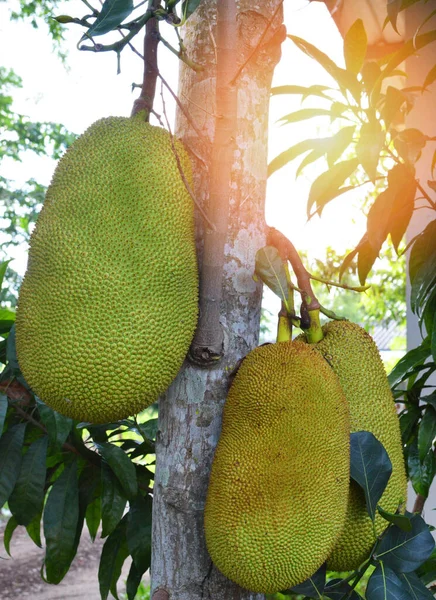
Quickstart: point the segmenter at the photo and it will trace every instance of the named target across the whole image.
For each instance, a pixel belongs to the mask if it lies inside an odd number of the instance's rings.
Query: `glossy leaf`
[[[388,376],[388,380],[391,388],[397,385],[403,379],[405,375],[415,367],[424,363],[431,353],[429,341],[427,337],[419,346],[409,351],[401,358]]]
[[[118,479],[128,499],[132,498],[137,495],[138,490],[135,467],[134,465],[128,456],[121,448],[109,443],[104,443],[96,445],[100,454],[112,470]]]
[[[7,396],[4,394],[0,393],[0,437],[1,437],[3,430],[5,418],[7,411],[8,407],[8,403]]]
[[[6,343],[6,356],[9,368],[15,373],[19,374],[20,372],[16,353],[15,332],[15,323],[11,329],[7,338]]]
[[[9,519],[6,525],[3,536],[3,541],[5,549],[8,555],[11,556],[10,545],[13,534],[15,530],[18,526],[18,523],[13,515]]]
[[[33,518],[31,522],[27,525],[26,530],[29,536],[34,543],[40,548],[42,548],[41,535],[41,523],[42,513],[39,513]]]
[[[111,534],[121,519],[123,515],[127,500],[117,479],[108,465],[103,463],[101,473],[102,488],[101,501],[102,535],[104,537]]]
[[[357,268],[359,279],[361,285],[365,285],[367,277],[372,268],[374,263],[378,257],[379,252],[373,248],[367,239],[358,245],[358,253]]]
[[[380,564],[372,574],[368,582],[366,593],[366,600],[413,600],[409,593],[408,589],[405,584],[393,570],[384,564]]]
[[[367,431],[360,431],[351,434],[350,439],[350,477],[360,485],[364,492],[368,514],[372,520],[374,520],[378,502],[382,495],[392,472],[392,465],[388,455],[382,444],[377,440],[373,434]]]
[[[400,577],[405,583],[413,600],[434,600],[434,596],[431,592],[424,584],[416,574],[417,573],[402,573]]]
[[[360,71],[364,63],[367,49],[367,37],[364,25],[362,19],[357,19],[347,32],[344,38],[344,56],[347,70],[357,75]]]
[[[10,263],[12,259],[11,259],[4,261],[0,262],[0,289],[2,286],[5,274],[9,264]]]
[[[86,509],[85,519],[90,535],[92,541],[94,541],[96,537],[100,523],[101,519],[101,498],[97,497],[90,503],[88,505]]]
[[[136,567],[132,561],[130,568],[126,584],[126,591],[128,600],[134,600],[143,575]]]
[[[345,598],[348,600],[360,600],[361,596],[351,587],[349,583],[342,579],[332,579],[327,582],[323,595],[333,600],[341,600]]]
[[[426,498],[428,497],[430,487],[436,472],[436,460],[433,452],[429,451],[422,462],[420,461],[418,448],[416,440],[409,445],[408,450],[407,459],[408,475],[413,487],[414,491]]]
[[[142,423],[138,423],[138,425],[141,435],[144,435],[147,440],[155,441],[158,429],[158,418],[152,418]]]
[[[390,513],[384,510],[378,505],[377,509],[379,513],[387,522],[392,523],[398,527],[402,530],[407,532],[412,531],[411,515],[410,513],[406,514],[396,513]]]
[[[410,532],[406,532],[395,526],[389,527],[383,535],[377,548],[376,555],[376,560],[382,560],[385,566],[390,568],[397,572],[402,572],[406,573],[414,571],[429,558],[435,546],[435,542],[427,525],[420,515],[414,515],[411,517],[412,529]]]
[[[297,157],[306,152],[310,150],[319,144],[319,140],[314,139],[308,139],[310,140],[305,140],[289,148],[281,153],[277,156],[269,163],[268,168],[268,177],[281,168]]]
[[[22,449],[26,425],[23,423],[14,426],[6,431],[0,439],[0,509],[8,499],[17,481],[22,461]]]
[[[418,436],[418,441],[419,458],[422,463],[432,446],[433,442],[436,436],[436,410],[430,405],[426,407],[420,424]]]
[[[385,139],[385,135],[378,120],[375,119],[370,122],[364,123],[361,128],[359,139],[356,146],[356,154],[360,163],[368,175],[371,181],[374,182],[377,176],[377,169],[380,157],[380,154],[384,144]]]
[[[49,583],[59,583],[68,571],[76,551],[76,530],[79,518],[79,507],[77,461],[73,461],[70,465],[67,465],[59,477],[54,483],[49,493],[44,512],[43,522],[44,534],[46,542],[45,568],[46,578]]]
[[[106,600],[110,591],[117,598],[116,584],[121,574],[123,564],[128,555],[128,550],[126,536],[126,532],[127,514],[119,523],[113,532],[109,536],[105,542],[101,555],[98,574],[101,599]]]
[[[82,40],[88,37],[92,37],[105,34],[115,29],[130,15],[133,10],[133,0],[105,0],[100,11],[98,16],[93,24],[82,38]]]
[[[71,430],[73,423],[72,419],[64,416],[54,410],[38,399],[37,402],[38,410],[40,415],[41,421],[46,428],[49,436],[50,442],[56,449],[60,449],[65,442]]]
[[[293,594],[303,595],[307,597],[312,598],[319,599],[323,594],[325,586],[326,580],[326,564],[324,563],[312,576],[302,583],[296,586],[292,587],[289,591]]]
[[[255,275],[266,285],[287,305],[289,298],[288,285],[285,271],[283,263],[278,251],[274,246],[266,246],[257,251],[255,262]]]
[[[150,568],[151,558],[152,505],[152,499],[147,495],[144,497],[139,493],[131,503],[127,521],[127,543],[129,552],[138,571],[144,573]]]
[[[21,467],[17,481],[13,491],[9,499],[9,508],[16,518],[19,524],[27,526],[42,511],[45,492],[44,488],[46,473],[46,458],[48,442],[48,436],[44,435],[31,444],[27,452],[23,457]]]
[[[182,13],[185,19],[188,19],[198,7],[201,1],[202,0],[184,0],[182,4]]]
[[[410,405],[407,410],[400,415],[400,427],[403,445],[407,444],[414,432],[417,424],[420,419],[421,412],[417,406]]]
[[[319,176],[313,183],[310,190],[307,208],[308,217],[310,215],[314,206],[319,214],[327,203],[350,188],[341,188],[341,186],[354,172],[358,165],[358,160],[354,158],[337,163],[330,169]]]

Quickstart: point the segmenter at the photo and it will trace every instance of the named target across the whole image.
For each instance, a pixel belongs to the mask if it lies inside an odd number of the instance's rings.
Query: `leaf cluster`
[[[428,526],[420,515],[402,511],[402,507],[394,514],[385,511],[379,503],[392,471],[392,466],[388,455],[382,444],[370,432],[360,431],[350,435],[350,477],[362,488],[365,498],[368,514],[373,523],[377,514],[387,521],[387,527],[380,537],[374,536],[374,545],[368,558],[358,569],[344,578],[329,575],[325,564],[305,582],[281,593],[286,596],[298,594],[318,600],[324,597],[334,600],[358,600],[362,597],[355,588],[364,575],[369,576],[365,596],[367,600],[386,600],[387,598],[407,600],[429,600],[434,597],[426,586],[436,575],[434,556],[435,552],[435,543]]]
[[[154,477],[154,441],[157,429],[156,409],[148,409],[141,417],[102,425],[76,422],[54,411],[32,393],[20,372],[15,353],[13,312],[3,308],[0,312],[0,333],[2,337],[0,355],[4,368],[0,376],[0,509],[6,502],[12,515],[7,522],[4,535],[5,550],[9,555],[12,536],[17,526],[22,525],[37,546],[42,547],[41,528],[45,542],[45,555],[41,575],[49,583],[58,584],[67,573],[76,553],[85,524],[92,540],[99,534],[105,539],[100,561],[98,576],[102,600],[108,598],[109,592],[118,599],[117,585],[123,565],[128,556],[132,557],[126,591],[129,600],[134,598],[143,574],[150,568],[151,550],[152,489]]]

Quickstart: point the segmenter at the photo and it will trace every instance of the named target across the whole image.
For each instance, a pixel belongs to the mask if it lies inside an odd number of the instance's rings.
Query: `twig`
[[[413,508],[412,512],[415,513],[421,514],[423,511],[425,503],[427,498],[421,494],[417,494]]]
[[[284,1],[282,0],[278,4],[271,18],[268,22],[257,44],[243,64],[239,67],[231,82],[230,81],[231,85],[234,85],[236,81],[244,69],[261,47],[266,35],[271,27]]]
[[[159,34],[159,41],[169,50],[189,67],[196,72],[200,72],[204,70],[204,67],[190,60],[182,50],[177,50]]]
[[[326,285],[341,288],[347,290],[359,292],[363,292],[371,288],[371,285],[361,286],[349,286],[345,284],[341,284],[341,283],[323,279],[323,278],[309,274],[310,279],[317,281]]]
[[[186,189],[198,210],[211,229],[212,231],[216,231],[216,227],[212,221],[208,217],[196,199],[193,192],[191,187],[185,176],[181,163],[180,158],[174,143],[174,137],[171,131],[170,123],[169,122],[166,111],[166,106],[164,98],[163,92],[162,81],[161,88],[161,95],[163,108],[163,112],[168,130],[169,131],[171,144],[174,156],[175,156],[178,168],[180,174]]]
[[[432,209],[436,210],[436,202],[433,201],[425,190],[422,186],[418,180],[416,180],[417,186],[417,187],[421,193],[422,193],[424,198],[427,200],[430,205]]]

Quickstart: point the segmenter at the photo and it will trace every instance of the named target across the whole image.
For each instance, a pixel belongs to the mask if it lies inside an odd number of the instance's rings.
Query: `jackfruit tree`
[[[142,63],[145,75],[130,118],[113,117],[96,122],[72,144],[57,167],[30,244],[29,265],[21,291],[15,330],[11,313],[1,322],[3,370],[0,374],[0,506],[7,502],[10,515],[3,538],[8,553],[18,524],[41,546],[41,525],[45,541],[44,578],[58,584],[71,567],[85,523],[93,540],[99,534],[105,539],[98,571],[101,599],[116,596],[122,565],[132,557],[125,591],[131,600],[150,566],[152,600],[222,599],[261,600],[267,594],[359,599],[355,586],[368,574],[367,600],[384,597],[431,598],[427,585],[435,580],[432,536],[420,514],[436,469],[433,444],[436,423],[429,377],[436,370],[434,221],[411,242],[412,306],[429,332],[418,350],[406,354],[389,378],[401,410],[400,423],[377,347],[365,331],[320,304],[310,285],[313,279],[288,239],[264,224],[268,108],[273,70],[279,59],[281,43],[293,43],[327,69],[337,84],[333,90],[289,85],[272,90],[272,94],[321,94],[333,119],[347,118],[347,124],[331,139],[307,140],[272,160],[269,175],[307,151],[306,163],[325,156],[329,167],[313,184],[307,204],[310,217],[348,188],[362,185],[362,173],[376,184],[364,238],[344,261],[334,282],[321,277],[321,283],[348,293],[361,292],[388,234],[398,252],[413,211],[417,188],[432,211],[435,207],[432,173],[426,187],[413,170],[423,148],[435,139],[415,129],[397,129],[398,116],[412,111],[413,94],[428,89],[436,79],[434,67],[418,91],[381,86],[402,61],[436,41],[436,32],[418,33],[395,54],[377,62],[365,59],[367,44],[362,22],[357,20],[344,40],[345,70],[302,38],[285,39],[281,1],[150,0],[145,7],[126,0],[107,0],[97,9],[86,0],[86,16],[58,15],[57,0],[21,4],[17,18],[46,16],[58,41],[62,25],[80,28],[79,50],[90,52],[113,52],[119,69],[127,55],[145,29]],[[158,45],[172,49],[181,60],[176,127],[172,133],[164,106],[160,115],[154,103],[157,83],[169,89],[157,62]],[[277,342],[257,349],[262,281],[282,299]],[[418,495],[413,514],[404,510],[406,470]],[[415,2],[388,2],[388,18],[395,26],[398,14]],[[357,258],[358,284],[345,285],[338,280]],[[200,277],[197,320],[196,248]],[[292,341],[292,327],[299,327],[305,335]],[[331,568],[348,571],[343,578],[331,574]],[[122,34],[106,43],[105,34]],[[289,123],[304,116],[286,115]],[[153,114],[160,126],[147,123]],[[321,328],[320,316],[331,319]]]

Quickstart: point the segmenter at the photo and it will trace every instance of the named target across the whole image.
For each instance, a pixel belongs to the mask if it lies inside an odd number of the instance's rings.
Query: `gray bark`
[[[206,549],[203,532],[203,514],[210,468],[221,425],[221,414],[229,383],[229,375],[240,359],[258,344],[261,297],[261,286],[253,280],[255,253],[265,242],[264,204],[266,181],[269,91],[274,67],[280,57],[281,25],[282,14],[280,9],[262,41],[261,46],[238,77],[238,125],[235,133],[236,149],[234,154],[228,231],[225,247],[223,297],[221,304],[221,320],[224,330],[224,358],[213,368],[202,369],[187,362],[159,404],[159,430],[156,443],[157,458],[153,507],[153,550],[151,571],[153,600],[201,600],[261,600],[264,596],[243,590],[228,580],[213,567]],[[201,140],[183,115],[178,113],[177,134],[182,137],[194,156],[195,195],[207,213],[208,206],[208,175],[205,166],[214,132],[215,55],[213,34],[216,15],[214,2],[204,0],[189,21],[183,36],[189,57],[198,63],[205,65],[204,71],[197,73],[182,65],[180,79],[179,96],[207,143]],[[238,59],[242,65],[259,41],[280,2],[276,0],[257,2],[242,0],[238,4]],[[200,255],[205,227],[198,216],[198,243]]]

